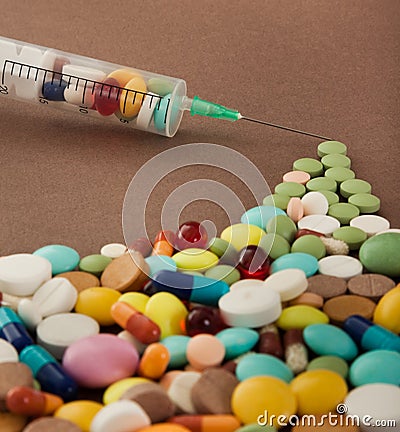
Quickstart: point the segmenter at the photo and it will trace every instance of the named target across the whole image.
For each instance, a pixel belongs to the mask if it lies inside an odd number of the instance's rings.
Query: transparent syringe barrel
[[[96,117],[104,121],[111,121],[119,123],[123,126],[147,131],[170,137],[174,135],[178,129],[183,113],[182,107],[186,96],[186,84],[184,80],[148,72],[95,59],[5,38],[0,37],[0,96],[39,103],[77,113],[82,117],[89,116]]]

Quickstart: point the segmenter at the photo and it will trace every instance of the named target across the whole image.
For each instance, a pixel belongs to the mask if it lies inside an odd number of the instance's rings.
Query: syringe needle
[[[314,137],[329,141],[332,141],[332,139],[315,134],[295,129],[275,124],[243,116],[240,116],[240,118],[249,121],[281,129],[289,131],[296,133]]]

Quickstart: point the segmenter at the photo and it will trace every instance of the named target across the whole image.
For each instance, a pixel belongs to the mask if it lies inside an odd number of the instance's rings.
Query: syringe
[[[190,111],[191,115],[199,115],[228,120],[232,122],[242,119],[326,140],[330,139],[319,135],[243,116],[236,110],[195,97],[191,99],[186,94],[187,88],[184,80],[119,65],[40,46],[0,37],[0,95],[12,98],[64,109],[86,116],[93,116],[103,120],[113,121],[133,128],[151,132],[170,137],[174,136],[179,127],[184,111]]]

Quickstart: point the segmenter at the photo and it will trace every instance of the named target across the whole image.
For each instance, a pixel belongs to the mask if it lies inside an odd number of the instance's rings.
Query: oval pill
[[[79,385],[90,388],[98,388],[105,387],[119,380],[133,375],[136,370],[139,356],[135,348],[127,342],[119,338],[115,335],[102,333],[77,340],[67,348],[64,354],[62,362],[63,366],[68,373],[77,381]],[[93,364],[96,364],[96,368],[93,368]]]
[[[258,245],[262,237],[266,234],[264,230],[256,226],[247,224],[240,223],[228,227],[223,230],[221,234],[221,239],[226,241],[234,246],[238,251],[245,247],[249,245]]]
[[[223,344],[225,348],[225,360],[229,360],[237,357],[248,352],[255,346],[259,339],[259,334],[254,330],[247,328],[237,327],[225,329],[219,332],[215,335]]]
[[[267,411],[269,416],[274,415],[275,419],[274,424],[278,424],[276,420],[279,415],[283,415],[287,418],[296,413],[297,409],[297,403],[296,398],[289,385],[278,378],[266,376],[260,376],[247,379],[238,384],[233,393],[231,402],[233,414],[244,424],[249,424],[257,422],[257,419]]]
[[[326,314],[315,308],[310,306],[302,305],[297,305],[284,308],[276,323],[277,326],[285,330],[296,328],[303,329],[312,324],[326,324],[329,322],[329,318]]]
[[[156,380],[160,378],[165,372],[168,366],[170,358],[169,352],[167,348],[163,344],[157,343],[153,343],[148,345],[141,357],[139,364],[138,371],[138,375],[151,379]]]
[[[86,289],[80,292],[75,307],[75,311],[84,315],[86,315],[96,320],[100,325],[107,326],[113,325],[115,321],[111,313],[111,306],[120,299],[121,293],[113,289],[102,287],[95,287]]]
[[[169,362],[168,367],[171,369],[176,369],[184,367],[188,362],[186,355],[187,347],[190,337],[183,335],[173,335],[165,338],[160,341],[167,349],[169,353]]]
[[[109,257],[99,254],[93,254],[84,257],[80,260],[79,265],[79,269],[85,272],[90,273],[96,276],[100,276],[107,266],[111,263],[112,259]]]
[[[103,407],[103,405],[97,402],[86,400],[79,400],[70,402],[63,405],[54,413],[54,417],[59,418],[70,421],[76,425],[81,428],[82,432],[90,432],[90,426],[92,421],[95,416]]]
[[[349,380],[353,386],[359,386],[374,383],[382,383],[393,384],[398,386],[400,381],[400,353],[393,351],[376,349],[372,351],[367,352],[361,355],[351,364],[349,374]]]
[[[354,359],[358,353],[358,348],[349,335],[338,327],[328,324],[312,324],[303,329],[303,333],[304,341],[312,351],[319,355],[331,355],[339,357],[349,361]]]
[[[210,251],[197,248],[187,248],[182,251],[177,253],[172,256],[172,258],[175,262],[177,266],[180,270],[191,270],[203,272],[214,266],[218,264],[218,257]]]
[[[179,335],[184,334],[181,324],[186,318],[188,311],[182,302],[174,295],[166,292],[159,292],[150,297],[150,300],[146,303],[145,315],[158,325],[161,330],[161,339],[173,335]]]
[[[400,334],[400,318],[398,312],[400,304],[400,285],[398,285],[389,291],[381,298],[376,307],[373,318],[374,323],[378,324],[395,333]]]
[[[261,206],[254,207],[246,211],[241,217],[241,223],[245,224],[249,224],[257,226],[262,229],[266,229],[265,228],[270,219],[280,214],[285,214],[285,212],[279,208],[272,206],[268,206],[265,205]]]
[[[52,271],[53,275],[74,270],[79,263],[80,257],[76,250],[67,246],[61,245],[48,245],[36,250],[33,255],[42,257],[47,259],[51,263],[52,267]]]
[[[281,236],[286,239],[290,243],[292,243],[295,237],[297,230],[296,224],[286,215],[278,215],[270,220],[267,225],[266,229],[267,233],[273,234],[277,234]]]
[[[290,388],[297,398],[298,404],[298,414],[303,415],[311,415],[326,414],[331,411],[334,411],[337,405],[342,402],[346,395],[348,390],[346,382],[338,373],[327,370],[319,369],[321,370],[312,370],[304,372],[295,377],[290,384]]]
[[[283,255],[278,258],[272,263],[271,268],[271,272],[272,274],[282,270],[289,269],[300,269],[305,273],[307,277],[314,275],[318,270],[318,260],[313,256],[307,253],[299,252],[295,252]]]
[[[186,353],[189,363],[198,370],[203,370],[209,367],[217,366],[221,364],[225,356],[225,347],[221,341],[215,336],[207,334],[200,334],[195,336],[194,336],[189,340]]]
[[[400,276],[400,233],[385,233],[378,236],[371,237],[362,244],[359,254],[362,264],[371,272],[382,274],[391,277],[396,277]]]
[[[293,379],[293,373],[283,361],[269,354],[256,353],[252,353],[245,356],[238,362],[235,373],[240,382],[249,378],[257,376],[272,376],[280,379],[288,383]]]

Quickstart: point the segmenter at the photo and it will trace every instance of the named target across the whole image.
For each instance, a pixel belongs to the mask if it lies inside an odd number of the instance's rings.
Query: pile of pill
[[[42,103],[55,102],[64,102],[78,109],[83,115],[93,109],[102,116],[115,115],[121,122],[126,123],[134,122],[136,128],[146,130],[152,125],[159,131],[163,131],[166,126],[166,117],[175,83],[157,77],[145,76],[137,71],[126,69],[117,69],[107,74],[102,70],[80,65],[64,57],[54,57],[53,53],[48,53],[49,68],[53,70],[44,76],[40,99]]]
[[[400,230],[391,228],[388,220],[375,214],[380,208],[379,198],[371,194],[371,184],[355,177],[345,144],[329,140],[318,145],[318,158],[300,158],[261,205],[244,212],[240,222],[224,229],[219,237],[209,239],[202,225],[192,220],[181,225],[177,232],[161,231],[153,242],[141,237],[128,246],[110,242],[99,253],[83,257],[66,245],[48,245],[30,253],[14,254],[0,258],[0,431],[5,432],[246,432],[283,430],[302,431],[332,430],[327,414],[336,415],[336,430],[375,430],[374,425],[387,425],[382,430],[400,430],[400,284]],[[346,422],[346,415],[369,420],[370,424]],[[101,401],[84,398],[90,389],[96,389]]]

